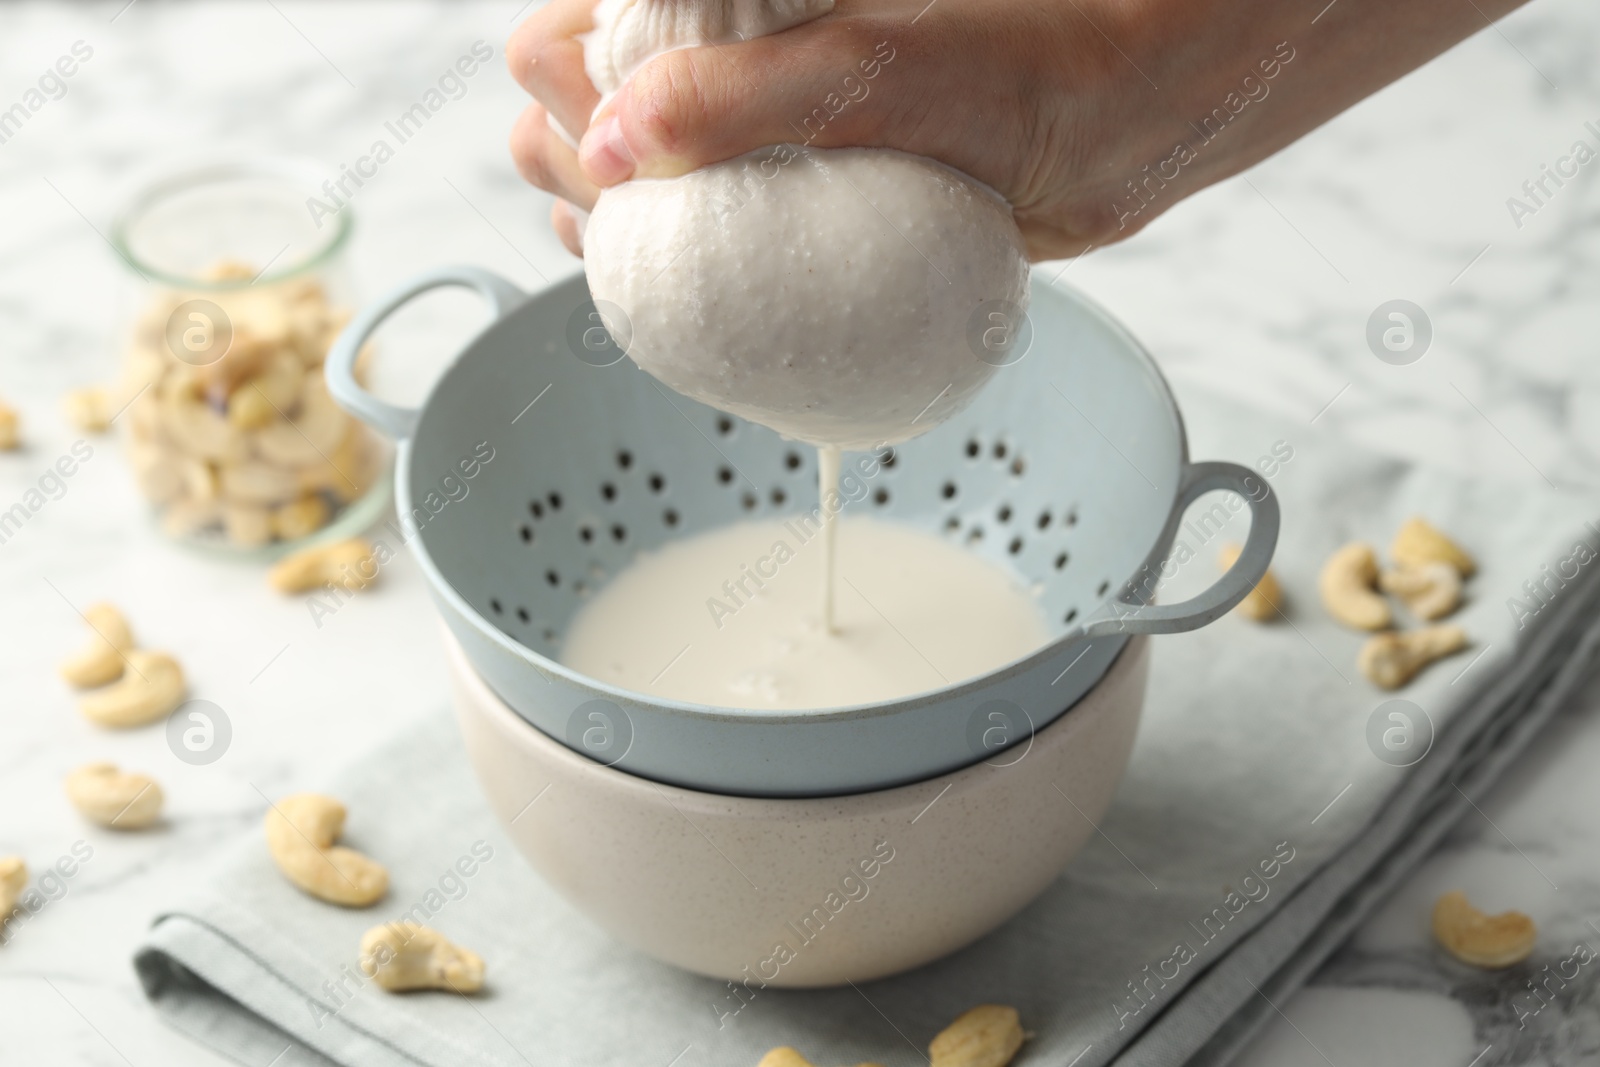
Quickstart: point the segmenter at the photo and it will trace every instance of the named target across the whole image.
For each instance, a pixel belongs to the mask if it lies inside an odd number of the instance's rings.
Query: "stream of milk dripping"
[[[821,615],[824,631],[830,634],[836,633],[834,603],[837,514],[826,504],[831,491],[837,497],[841,466],[841,451],[836,447],[818,447],[819,509],[821,513],[823,552]]]

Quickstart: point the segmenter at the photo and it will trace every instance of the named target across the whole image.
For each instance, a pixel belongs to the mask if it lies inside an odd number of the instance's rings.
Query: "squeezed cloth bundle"
[[[1191,390],[1181,390],[1194,454],[1254,464],[1281,497],[1284,519],[1275,568],[1286,591],[1288,619],[1260,626],[1236,617],[1156,643],[1146,712],[1131,765],[1099,833],[1041,898],[981,942],[928,967],[861,986],[808,992],[748,987],[690,975],[630,951],[587,922],[524,865],[481,799],[448,717],[440,714],[382,748],[326,788],[351,808],[351,843],[389,867],[391,895],[374,908],[354,912],[312,901],[284,881],[254,833],[196,898],[159,916],[134,962],[151,1003],[176,1027],[246,1064],[282,1063],[347,1065],[563,1064],[752,1067],[769,1047],[793,1044],[814,1063],[924,1064],[926,1042],[961,1011],[983,1002],[1015,1005],[1032,1036],[1015,1062],[1055,1066],[1224,1064],[1472,805],[1589,673],[1600,649],[1600,528],[1588,502],[1539,487],[1488,485],[1365,455],[1304,425],[1290,426]],[[1480,563],[1457,616],[1473,643],[1393,695],[1373,688],[1353,666],[1361,636],[1332,623],[1316,600],[1316,575],[1327,554],[1350,539],[1372,540],[1382,552],[1397,526],[1419,513],[1463,543]],[[485,956],[489,983],[481,996],[385,994],[356,968],[357,944],[366,928],[403,917],[418,918]],[[1180,528],[1168,603],[1212,579],[1227,505]],[[1414,705],[1391,720],[1393,697]],[[1399,723],[1401,744],[1382,740]]]

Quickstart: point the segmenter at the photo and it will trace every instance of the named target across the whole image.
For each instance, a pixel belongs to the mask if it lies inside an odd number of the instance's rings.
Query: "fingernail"
[[[625,180],[632,175],[636,162],[622,136],[619,118],[612,114],[587,131],[581,143],[579,152],[580,162],[591,177],[600,185],[611,185]]]

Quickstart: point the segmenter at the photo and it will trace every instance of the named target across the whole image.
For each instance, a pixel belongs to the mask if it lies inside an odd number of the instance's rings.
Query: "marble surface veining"
[[[1100,299],[1151,347],[1178,387],[1203,382],[1385,451],[1492,477],[1591,489],[1600,483],[1600,184],[1592,161],[1517,223],[1506,202],[1581,139],[1600,147],[1600,11],[1583,0],[1539,0],[1250,171],[1184,203],[1132,241],[1050,269]],[[176,549],[151,531],[112,439],[103,438],[66,488],[0,548],[0,853],[21,853],[38,872],[84,841],[93,854],[0,949],[0,1064],[222,1064],[158,1022],[139,994],[127,958],[154,913],[205,878],[218,847],[257,824],[265,796],[310,786],[387,733],[446,702],[446,683],[423,578],[406,556],[389,568],[383,587],[316,621],[302,602],[269,594],[255,571]],[[26,449],[0,456],[0,502],[17,500],[79,436],[59,414],[62,393],[115,372],[123,324],[138,293],[101,236],[127,185],[145,165],[182,155],[288,153],[349,164],[479,39],[497,56],[359,191],[350,266],[359,292],[371,295],[424,268],[456,260],[489,266],[531,289],[577,268],[546,227],[547,199],[516,178],[504,142],[524,98],[502,70],[503,42],[525,8],[519,3],[7,3],[0,12],[0,110],[15,102],[79,40],[93,55],[0,149],[0,396],[23,413]],[[1596,963],[1554,983],[1579,945],[1600,945],[1600,791],[1590,770],[1600,755],[1600,686],[1591,687],[1426,865],[1283,1011],[1243,1060],[1249,1064],[1576,1065],[1600,1056]],[[83,722],[50,666],[82,637],[74,607],[102,597],[131,605],[147,644],[179,650],[197,692],[225,709],[236,729],[228,759],[209,770],[178,763],[157,730],[110,737]],[[1519,907],[1542,925],[1535,959],[1500,975],[1465,970],[1433,949],[1425,925],[1433,896],[1457,886],[1487,908]],[[153,835],[118,835],[85,826],[60,798],[62,774],[92,757],[155,770],[170,794],[166,824]],[[445,354],[482,319],[470,296],[447,292],[402,313],[385,331],[379,391],[416,400]],[[1396,297],[1421,305],[1433,325],[1432,348],[1410,366],[1379,362],[1364,341],[1369,314]],[[1312,0],[1297,48],[1315,48],[1320,0]]]

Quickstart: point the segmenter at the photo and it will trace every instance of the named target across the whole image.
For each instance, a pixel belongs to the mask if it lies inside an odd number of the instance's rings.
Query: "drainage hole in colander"
[[[953,499],[957,493],[957,485],[953,482],[945,482],[942,488],[941,492],[944,499]]]
[[[663,514],[663,520],[666,526],[671,527],[676,527],[680,520],[680,516],[676,510],[669,508]]]
[[[632,454],[626,450],[617,452],[616,461],[620,469],[626,470],[631,467],[633,460]]]
[[[1010,471],[1014,476],[1021,477],[1025,471],[1025,464],[1022,458],[1018,456],[1011,465]]]
[[[1050,524],[1052,517],[1052,513],[1047,510],[1039,515],[1037,522],[1038,529],[1045,530]]]
[[[491,597],[490,606],[493,612],[498,615],[503,613],[503,605],[496,599]]]
[[[773,505],[780,507],[784,504],[787,498],[785,491],[780,487],[776,487],[771,490],[770,497]]]
[[[1064,619],[1064,623],[1069,624],[1073,623],[1079,614],[1075,607],[1066,612]]]
[[[547,498],[549,505],[552,510],[559,510],[562,505],[562,496],[557,492],[552,491],[548,494]]]
[[[625,527],[619,524],[612,526],[610,530],[613,540],[619,543],[623,542],[626,538],[627,534]]]
[[[1006,445],[1002,442],[996,442],[993,448],[993,455],[996,460],[1004,460],[1008,451]]]
[[[891,448],[886,451],[880,462],[883,469],[892,469],[896,466],[897,460],[897,453]]]
[[[997,518],[999,522],[1004,523],[1009,522],[1012,516],[1012,508],[1008,505],[1001,505],[997,512]]]
[[[1105,597],[1110,589],[1110,584],[1108,580],[1103,580],[1097,589],[1096,595],[1099,597]]]
[[[1069,556],[1067,552],[1062,552],[1055,557],[1054,564],[1055,569],[1060,570],[1064,569],[1069,561]]]
[[[518,618],[522,623],[527,624],[530,620],[530,616],[526,608],[520,607],[516,609],[516,614]]]
[[[1063,524],[1068,527],[1074,527],[1078,521],[1078,517],[1075,507],[1067,511],[1063,518]]]
[[[649,477],[648,483],[651,491],[658,494],[664,491],[666,483],[664,477],[658,473],[652,473]]]
[[[536,500],[529,503],[529,511],[534,519],[539,519],[543,517],[543,508],[540,502]]]
[[[1013,555],[1019,554],[1023,547],[1023,542],[1022,538],[1018,537],[1012,540],[1008,546],[1008,552]]]
[[[887,490],[880,487],[873,493],[873,501],[876,506],[884,506],[889,502],[890,496]]]
[[[608,502],[612,502],[616,499],[617,493],[616,487],[611,483],[603,483],[600,489],[601,495],[604,500]]]
[[[959,517],[955,516],[950,516],[944,524],[944,528],[947,533],[952,533],[959,530],[961,523]]]
[[[734,422],[729,418],[724,416],[717,419],[716,426],[718,433],[723,436],[728,436],[732,434],[734,427]]]
[[[758,504],[758,499],[753,493],[745,492],[741,498],[741,505],[746,510],[754,510]]]
[[[729,467],[721,467],[717,473],[717,478],[720,483],[726,485],[731,483],[735,474]]]
[[[969,532],[967,536],[967,542],[975,544],[981,541],[983,537],[983,529],[980,527],[974,527]]]
[[[579,527],[578,533],[581,541],[585,543],[591,543],[594,538],[594,532],[592,528],[588,526]]]
[[[553,643],[556,641],[557,635],[556,631],[552,629],[547,628],[542,631],[542,638],[547,643]]]
[[[785,467],[791,471],[798,470],[802,464],[802,460],[798,453],[791,451],[786,453],[784,459]]]
[[[968,458],[976,458],[980,455],[981,449],[980,443],[975,438],[969,440],[965,447],[965,452]]]
[[[545,575],[546,580],[549,585],[553,587],[558,586],[560,581],[558,573],[553,570],[548,570]]]
[[[530,526],[525,524],[520,527],[519,532],[522,540],[528,544],[532,544],[534,540],[534,532]]]

